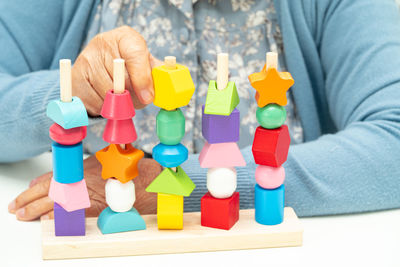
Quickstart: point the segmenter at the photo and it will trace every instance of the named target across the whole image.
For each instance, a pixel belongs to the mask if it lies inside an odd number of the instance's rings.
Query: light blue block
[[[182,144],[174,145],[165,145],[161,143],[154,147],[152,153],[153,159],[157,161],[158,163],[164,167],[170,168],[179,166],[188,159],[188,149],[184,146]]]
[[[265,225],[276,225],[282,223],[284,216],[284,198],[285,186],[283,185],[275,189],[265,189],[256,184],[255,189],[255,220],[259,223]]]
[[[54,100],[50,102],[47,107],[46,115],[56,123],[63,127],[65,129],[69,129],[88,125],[88,117],[85,106],[81,100],[77,97],[73,97],[71,102],[63,102],[59,100]]]
[[[146,225],[143,219],[135,208],[133,208],[126,212],[115,212],[110,209],[110,207],[108,207],[102,211],[98,218],[97,224],[102,233],[106,234],[140,230],[146,230]]]
[[[53,142],[52,146],[53,164],[53,177],[57,182],[67,184],[75,183],[80,181],[84,178],[83,157],[83,151],[82,142],[74,145],[68,146],[63,145]]]

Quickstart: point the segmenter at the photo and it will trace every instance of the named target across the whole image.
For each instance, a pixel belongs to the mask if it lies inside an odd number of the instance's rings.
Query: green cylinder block
[[[286,109],[282,106],[275,104],[269,104],[264,107],[260,108],[258,106],[256,113],[256,117],[259,124],[264,128],[269,129],[273,129],[278,128],[283,125],[286,119]]]
[[[157,135],[161,143],[167,145],[178,145],[184,136],[185,132],[185,117],[180,109],[169,111],[161,109],[158,114],[156,118],[156,123]]]

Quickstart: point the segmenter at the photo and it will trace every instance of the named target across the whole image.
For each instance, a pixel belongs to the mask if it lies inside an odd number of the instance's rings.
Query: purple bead
[[[202,133],[207,142],[211,144],[220,143],[235,142],[239,141],[240,117],[240,112],[236,107],[229,116],[218,115],[206,114],[204,112],[204,104],[202,107]]]
[[[55,236],[81,236],[85,235],[85,209],[76,210],[76,211],[69,212],[64,209],[56,203],[54,203],[54,210],[55,232]]]

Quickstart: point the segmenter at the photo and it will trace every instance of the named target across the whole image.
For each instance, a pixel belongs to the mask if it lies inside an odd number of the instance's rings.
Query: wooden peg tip
[[[229,67],[228,68],[229,62],[229,57],[228,53],[219,53],[217,56],[217,88],[218,90],[222,90],[225,89],[228,83]]]
[[[119,59],[114,59],[113,64],[113,77],[114,89],[114,93],[119,94],[123,93],[125,90],[125,60],[123,59],[117,58]]]
[[[60,98],[62,102],[71,102],[72,100],[72,96],[71,67],[71,60],[67,59],[62,59],[59,61],[60,77]]]
[[[166,68],[171,69],[176,69],[176,57],[172,56],[166,56],[164,59],[164,63]]]
[[[275,52],[267,52],[266,55],[266,69],[273,68],[278,69],[278,54]]]

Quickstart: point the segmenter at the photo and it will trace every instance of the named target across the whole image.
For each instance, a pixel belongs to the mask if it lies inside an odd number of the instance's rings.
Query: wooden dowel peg
[[[120,146],[122,149],[126,149],[126,144],[120,144]]]
[[[177,167],[173,167],[171,168],[175,173],[177,171]]]
[[[72,100],[72,96],[71,67],[71,60],[67,59],[62,59],[59,61],[60,77],[60,98],[62,102],[71,102]]]
[[[176,57],[172,56],[166,56],[164,59],[164,63],[166,68],[171,69],[176,69]]]
[[[123,93],[125,90],[125,62],[124,60],[119,58],[120,59],[114,59],[113,64],[113,77],[114,89],[114,93],[119,94]]]
[[[266,55],[266,69],[273,68],[278,69],[278,54],[275,52],[267,52]]]
[[[217,56],[217,88],[218,90],[222,90],[225,89],[228,83],[229,67],[228,69],[229,61],[229,57],[228,53],[219,53]]]

